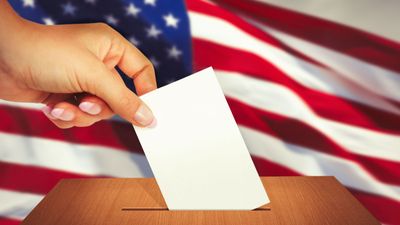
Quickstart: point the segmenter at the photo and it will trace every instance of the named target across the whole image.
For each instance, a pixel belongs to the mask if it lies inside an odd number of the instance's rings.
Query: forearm
[[[14,71],[12,69],[13,64],[17,65],[21,61],[19,55],[15,52],[21,52],[17,49],[23,46],[23,39],[27,40],[28,35],[27,26],[28,22],[20,17],[13,9],[9,3],[5,0],[0,0],[0,13],[1,17],[0,22],[0,99],[14,100],[15,96],[14,90],[16,90],[14,82],[15,77],[12,76]]]
[[[13,9],[10,5],[7,0],[0,0],[0,13],[1,17],[0,24],[0,40],[3,41],[5,37],[6,38],[15,35],[15,31],[25,23],[24,19],[21,18]]]
[[[26,37],[28,33],[27,28],[28,22],[24,19],[19,16],[13,9],[7,0],[0,0],[0,13],[1,17],[0,22],[0,70],[5,70],[4,60],[9,57],[7,54],[13,51],[18,44],[22,40],[24,40],[24,34]]]

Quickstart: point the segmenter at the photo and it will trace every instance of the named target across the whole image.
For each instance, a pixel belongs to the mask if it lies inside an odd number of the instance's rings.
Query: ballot
[[[252,210],[268,203],[269,199],[260,179],[247,148],[221,89],[215,74],[212,68],[208,68],[141,96],[142,100],[150,107],[157,121],[155,127],[147,128],[134,127],[147,159],[169,210]]]

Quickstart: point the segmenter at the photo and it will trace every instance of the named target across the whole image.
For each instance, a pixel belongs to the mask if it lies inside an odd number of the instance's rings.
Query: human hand
[[[156,88],[155,74],[152,64],[145,56],[118,33],[107,25],[101,23],[89,24],[65,25],[45,26],[24,20],[13,13],[5,15],[5,21],[0,22],[0,98],[12,101],[37,102],[47,104],[42,110],[52,122],[61,128],[88,126],[100,120],[110,118],[115,112],[128,121],[139,126],[152,126],[155,122],[152,112],[136,95],[127,88],[115,68],[117,66],[126,74],[133,79],[138,96]],[[11,10],[7,2],[1,1],[0,6],[0,14],[4,14],[4,10]]]

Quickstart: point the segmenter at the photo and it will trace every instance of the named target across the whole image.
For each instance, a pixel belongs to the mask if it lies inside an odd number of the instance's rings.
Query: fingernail
[[[101,111],[101,107],[97,104],[90,102],[82,102],[79,104],[79,108],[83,111],[87,113],[92,115],[96,115],[100,113]]]
[[[55,117],[51,115],[51,112],[52,108],[46,105],[47,106],[42,107],[41,109],[44,114],[51,119],[56,119]]]
[[[154,117],[152,122],[146,127],[150,128],[154,128],[157,124],[157,119]]]
[[[71,121],[74,117],[74,113],[70,111],[59,108],[53,108],[55,109],[51,110],[51,115],[58,119],[65,121]]]
[[[153,115],[151,111],[146,105],[142,104],[141,104],[136,112],[134,116],[134,119],[135,121],[143,126],[150,126],[153,122],[155,120]]]

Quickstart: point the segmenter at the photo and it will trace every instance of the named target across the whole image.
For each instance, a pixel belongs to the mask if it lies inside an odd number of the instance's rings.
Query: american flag
[[[298,175],[335,176],[374,215],[384,224],[400,224],[400,101],[400,44],[393,37],[397,30],[376,32],[367,25],[375,23],[368,12],[377,8],[387,10],[388,23],[396,24],[396,20],[390,21],[393,10],[400,8],[397,2],[392,6],[369,1],[359,2],[333,1],[323,8],[320,3],[309,4],[305,1],[289,4],[285,1],[260,0],[254,1],[221,0],[213,1],[188,0],[184,2],[176,0],[11,0],[11,4],[20,15],[30,20],[49,25],[70,23],[105,22],[118,31],[146,54],[156,67],[158,86],[165,85],[206,67],[213,66],[224,92],[260,175],[265,176],[287,176]],[[148,177],[152,174],[131,125],[117,118],[101,122],[86,128],[58,129],[38,110],[40,106],[33,104],[21,104],[0,101],[0,224],[18,224],[61,178],[120,177]],[[354,20],[345,15],[361,15],[365,10],[365,15]],[[128,86],[132,82],[125,79]]]

